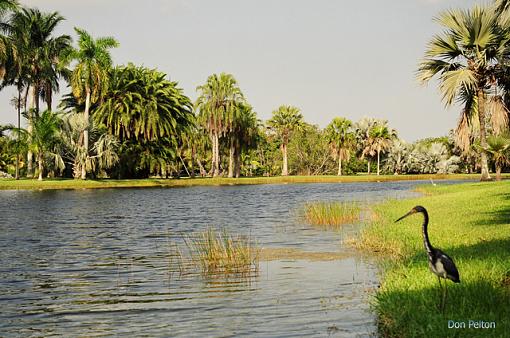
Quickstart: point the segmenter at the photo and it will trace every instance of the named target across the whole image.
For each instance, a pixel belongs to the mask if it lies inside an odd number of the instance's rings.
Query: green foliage
[[[329,153],[328,140],[323,131],[318,128],[318,126],[305,123],[303,123],[301,128],[293,133],[293,136],[288,146],[289,152],[289,163],[291,164],[292,172],[294,172],[298,175],[319,175],[333,172],[334,163],[332,161]]]
[[[17,142],[4,132],[12,128],[9,126],[0,126],[0,171],[6,172],[10,174],[14,173],[16,158]]]
[[[138,67],[132,64],[121,66],[112,69],[110,76],[110,87],[103,98],[103,102],[94,113],[94,119],[98,124],[106,126],[110,134],[114,135],[121,140],[136,140],[142,143],[156,141],[165,137],[172,137],[177,138],[182,133],[187,131],[194,123],[191,102],[189,98],[183,94],[183,90],[177,87],[177,83],[167,80],[165,74],[156,70],[143,67]]]
[[[175,160],[178,146],[182,141],[185,134],[189,133],[194,124],[194,118],[190,99],[184,95],[182,89],[177,87],[177,83],[166,79],[166,74],[153,69],[128,64],[127,66],[120,66],[111,70],[109,90],[104,94],[103,101],[93,113],[93,119],[97,124],[106,128],[109,134],[119,139],[122,144],[121,151],[122,158],[120,172],[122,176],[146,176],[150,173],[159,173],[165,175],[170,163]]]

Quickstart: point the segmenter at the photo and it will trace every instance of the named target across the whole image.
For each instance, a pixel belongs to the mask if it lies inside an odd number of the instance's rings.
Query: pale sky
[[[437,87],[432,83],[427,87],[420,87],[415,80],[415,73],[428,41],[440,28],[432,19],[442,10],[452,8],[467,8],[480,1],[464,0],[369,0],[362,1],[328,0],[145,0],[91,0],[81,1],[59,0],[21,0],[21,4],[47,11],[57,11],[66,18],[56,32],[69,34],[75,38],[73,27],[84,28],[95,36],[114,36],[121,44],[112,53],[115,64],[133,63],[161,70],[178,83],[190,98],[196,99],[196,86],[203,84],[211,73],[227,72],[234,75],[246,97],[262,120],[267,120],[279,105],[287,104],[299,107],[308,122],[324,127],[336,116],[343,116],[355,121],[364,116],[387,119],[403,139],[410,141],[426,137],[445,135],[456,124],[460,111],[457,106],[447,110],[443,107]],[[16,122],[16,112],[8,103],[16,90],[6,89],[0,92],[0,124]]]

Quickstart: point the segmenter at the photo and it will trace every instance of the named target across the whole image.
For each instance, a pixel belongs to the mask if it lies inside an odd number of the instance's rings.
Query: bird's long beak
[[[414,210],[412,210],[410,211],[401,217],[396,220],[395,223],[398,222],[403,219],[415,213]]]

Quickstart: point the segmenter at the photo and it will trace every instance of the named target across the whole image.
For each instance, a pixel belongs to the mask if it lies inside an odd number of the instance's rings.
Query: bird
[[[423,242],[428,258],[429,267],[432,273],[434,273],[438,278],[439,286],[442,292],[442,296],[440,304],[440,309],[444,312],[447,294],[447,284],[446,280],[449,279],[455,283],[460,283],[460,279],[458,270],[452,258],[441,250],[432,246],[429,239],[428,232],[429,215],[426,209],[422,206],[417,205],[406,214],[395,221],[395,223],[411,215],[418,213],[422,213],[424,217],[422,228]],[[441,278],[445,280],[443,289],[441,281]]]

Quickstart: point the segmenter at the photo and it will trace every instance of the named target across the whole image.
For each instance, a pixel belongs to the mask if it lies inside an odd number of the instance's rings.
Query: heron
[[[429,218],[427,210],[422,206],[415,206],[406,214],[395,221],[395,223],[411,215],[418,213],[423,213],[424,219],[422,226],[423,241],[425,249],[427,253],[430,271],[437,276],[440,289],[442,292],[442,296],[440,304],[440,308],[444,313],[444,308],[447,295],[447,284],[446,280],[449,279],[455,283],[460,283],[459,273],[455,264],[451,257],[438,248],[435,248],[431,245],[428,234],[428,228]],[[441,278],[445,279],[443,288],[441,281]]]

